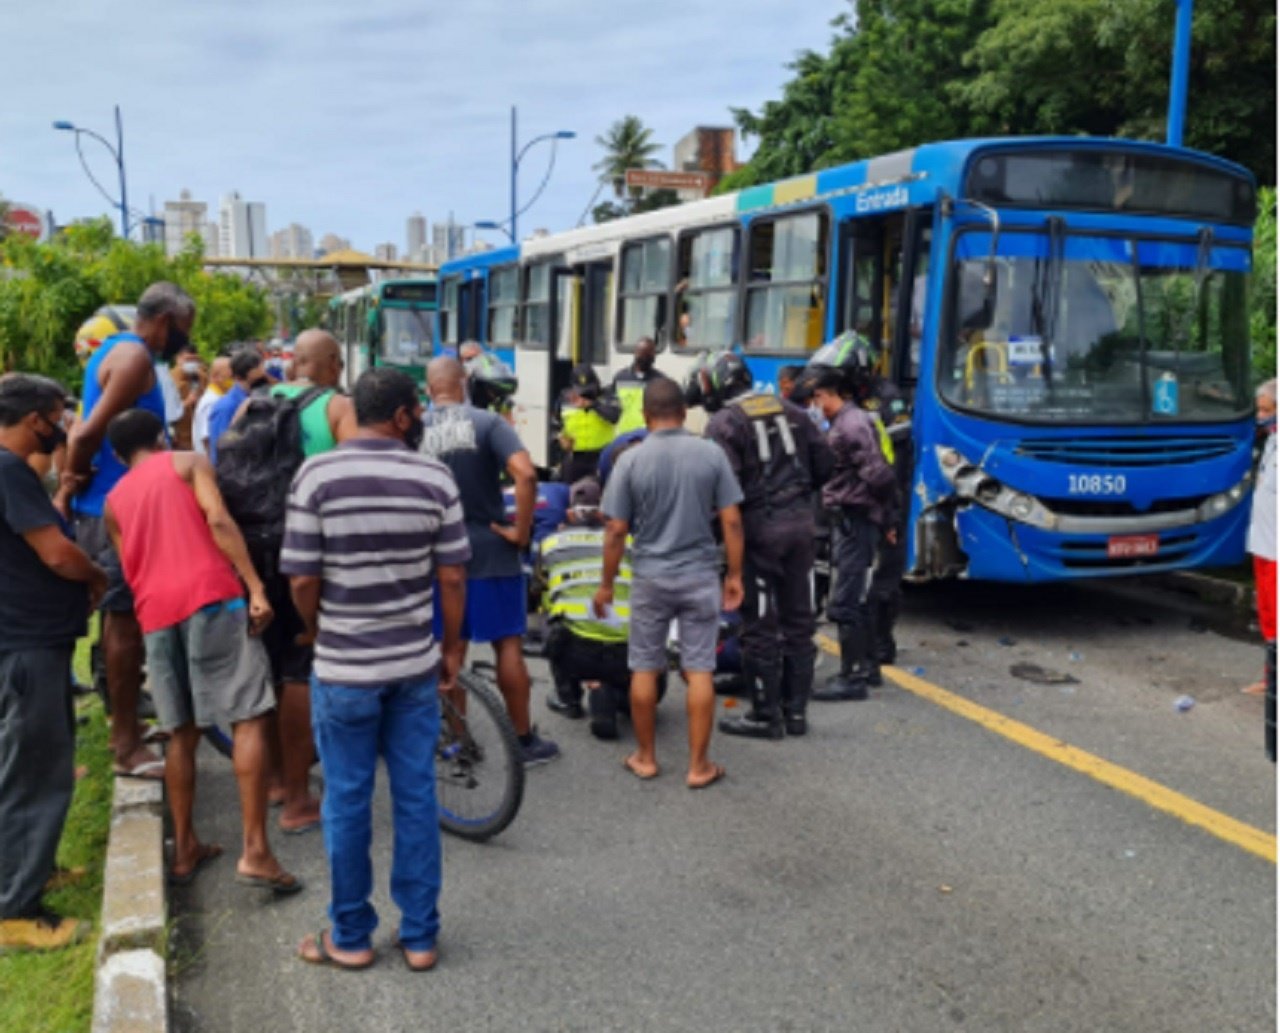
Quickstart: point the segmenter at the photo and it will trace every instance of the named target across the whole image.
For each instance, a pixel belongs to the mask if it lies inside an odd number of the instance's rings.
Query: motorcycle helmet
[[[86,365],[103,341],[116,334],[133,329],[136,315],[136,306],[105,305],[100,308],[80,326],[75,335],[74,342],[75,353],[82,366]]]
[[[472,406],[483,409],[493,409],[501,411],[517,389],[518,381],[511,369],[502,360],[491,354],[482,352],[465,363],[468,380],[469,395]]]
[[[712,353],[704,353],[696,362],[689,376],[685,391],[687,405],[703,405],[707,412],[714,412],[723,407],[725,402],[751,388],[753,384],[753,377],[743,358],[735,352],[726,350]]]

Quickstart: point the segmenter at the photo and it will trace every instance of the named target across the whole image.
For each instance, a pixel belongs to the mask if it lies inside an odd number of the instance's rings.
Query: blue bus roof
[[[521,250],[515,245],[468,255],[447,262],[441,265],[438,274],[441,278],[452,275],[462,274],[487,269],[495,266],[518,262]]]
[[[1255,177],[1244,166],[1201,152],[1149,141],[1139,141],[1117,138],[1065,136],[1035,136],[1031,137],[998,137],[936,142],[755,187],[745,188],[736,195],[736,209],[741,212],[798,203],[806,200],[854,190],[864,191],[877,184],[893,185],[911,181],[913,193],[942,189],[954,194],[960,190],[969,163],[976,154],[1004,150],[1023,152],[1059,149],[1125,151],[1193,162],[1244,178],[1256,185]]]

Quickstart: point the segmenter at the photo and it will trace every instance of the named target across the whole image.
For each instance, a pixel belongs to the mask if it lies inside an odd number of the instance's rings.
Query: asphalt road
[[[324,924],[326,883],[320,837],[277,838],[280,855],[310,886],[297,898],[273,903],[233,883],[230,856],[174,896],[175,1026],[182,1031],[664,1030],[1069,1031],[1260,1031],[1276,1029],[1276,865],[889,683],[866,703],[814,705],[808,738],[768,744],[715,737],[712,754],[730,770],[723,785],[695,794],[683,785],[684,716],[678,687],[663,705],[658,726],[664,777],[642,785],[619,766],[628,744],[604,744],[545,710],[542,679],[535,684],[538,720],[565,748],[561,761],[530,773],[524,807],[514,825],[489,845],[446,839],[441,966],[431,975],[410,975],[388,941],[397,919],[386,889],[391,827],[381,787],[375,826],[379,962],[363,974],[307,967],[292,956],[296,940]],[[956,585],[909,593],[900,633],[899,668],[1275,835],[1276,771],[1262,753],[1261,702],[1237,691],[1258,674],[1260,648],[1209,629],[1217,616],[1087,586],[1030,590]],[[210,751],[202,759],[198,814],[204,834],[233,845],[238,823],[230,766]],[[1196,703],[1183,713],[1173,703],[1184,694]]]

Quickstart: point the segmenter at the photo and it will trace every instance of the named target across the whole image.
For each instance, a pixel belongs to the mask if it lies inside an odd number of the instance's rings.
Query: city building
[[[407,219],[406,226],[406,255],[411,260],[416,260],[425,251],[427,244],[427,221],[420,212],[416,212]]]
[[[159,244],[167,246],[166,235],[166,224],[164,219],[154,216],[149,216],[139,221],[139,231],[141,239],[144,244]]]
[[[432,261],[437,265],[461,255],[465,246],[465,227],[454,222],[451,215],[447,222],[438,222],[431,228],[432,250]]]
[[[375,245],[375,257],[380,260],[389,262],[396,261],[398,257],[397,247],[394,243],[387,242]]]
[[[270,257],[279,259],[284,258],[311,259],[314,253],[314,243],[312,233],[308,228],[296,223],[292,223],[287,227],[270,234]]]
[[[233,192],[222,199],[220,210],[220,256],[234,258],[266,258],[269,244],[266,228],[265,204],[243,200],[238,192]]]
[[[349,240],[340,237],[331,233],[327,233],[320,241],[317,250],[321,256],[335,252],[349,250],[351,249],[351,244]]]
[[[177,254],[183,249],[189,236],[195,234],[205,238],[206,253],[213,254],[217,251],[216,242],[212,242],[205,236],[207,219],[207,203],[193,200],[189,190],[183,188],[177,201],[165,201],[163,208],[165,254],[172,256]]]
[[[673,170],[684,172],[700,172],[708,174],[716,181],[740,167],[735,156],[735,130],[730,127],[715,127],[699,126],[688,133],[675,144]]]
[[[217,222],[210,221],[204,225],[202,233],[205,246],[205,256],[217,256],[221,255],[220,244],[220,228]]]

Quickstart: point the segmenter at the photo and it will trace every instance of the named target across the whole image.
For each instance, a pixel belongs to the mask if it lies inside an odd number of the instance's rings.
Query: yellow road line
[[[883,672],[902,688],[932,702],[1024,747],[1097,780],[1274,864],[1277,860],[1277,841],[1275,836],[1226,815],[1134,772],[1082,750],[895,667],[886,666]],[[816,640],[826,652],[839,655],[838,644],[821,633]]]

